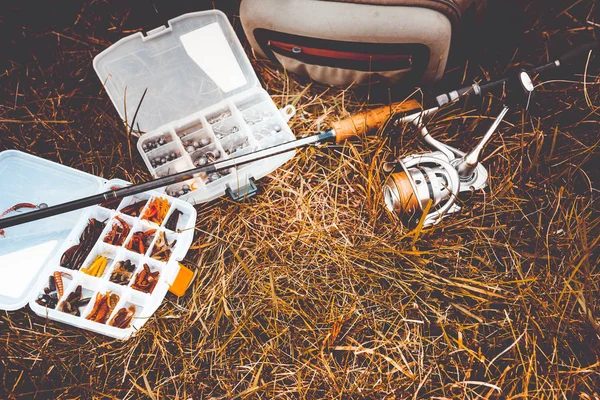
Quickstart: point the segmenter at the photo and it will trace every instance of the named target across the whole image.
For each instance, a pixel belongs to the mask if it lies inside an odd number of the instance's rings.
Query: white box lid
[[[168,21],[168,25],[151,30],[145,35],[139,32],[122,39],[94,57],[93,65],[121,118],[130,124],[145,91],[147,91],[135,120],[135,129],[147,132],[191,114],[254,87],[260,87],[260,83],[237,36],[225,14],[217,10],[212,10],[185,14]]]
[[[27,304],[32,297],[37,278],[47,260],[57,251],[77,222],[83,209],[6,229],[4,237],[0,236],[0,310],[16,310]],[[99,177],[46,160],[20,151],[9,150],[0,152],[0,213],[19,203],[46,204],[50,206],[98,193],[105,181]],[[32,211],[25,207],[20,212]],[[15,215],[12,213],[5,216]]]

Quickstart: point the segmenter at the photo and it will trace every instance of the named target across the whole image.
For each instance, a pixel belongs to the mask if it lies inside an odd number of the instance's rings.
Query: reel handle
[[[332,127],[335,132],[336,138],[336,143],[339,144],[354,137],[359,137],[365,135],[370,131],[378,128],[382,126],[394,115],[400,112],[405,112],[423,108],[417,100],[412,99],[389,105],[376,108],[336,122],[332,123]]]

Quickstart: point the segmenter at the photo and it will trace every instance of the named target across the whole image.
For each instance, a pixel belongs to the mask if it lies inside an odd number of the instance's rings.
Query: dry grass
[[[422,150],[413,130],[391,127],[375,136],[346,146],[308,149],[262,182],[263,194],[241,205],[226,199],[198,207],[197,238],[188,254],[187,265],[198,269],[198,279],[185,297],[167,296],[161,309],[132,340],[121,342],[41,319],[28,310],[0,313],[0,397],[71,398],[501,398],[600,398],[598,248],[600,216],[594,201],[598,194],[598,78],[591,73],[586,78],[588,85],[560,83],[542,85],[531,114],[513,112],[486,153],[491,175],[490,189],[473,195],[460,215],[417,233],[403,227],[383,209],[381,162],[390,156]],[[10,56],[0,78],[0,148],[18,148],[106,178],[117,177],[139,182],[148,177],[140,158],[91,68],[92,57],[115,40],[141,27],[147,29],[190,9],[158,3],[158,15],[142,4],[132,5],[132,13],[112,9],[102,1],[60,12],[56,21],[33,21],[25,11],[12,10],[1,17]],[[528,31],[513,59],[535,64],[546,59],[545,51],[559,52],[593,37],[592,1],[534,1],[525,8]],[[256,60],[255,67],[278,104],[294,103],[301,113],[291,123],[297,136],[309,134],[363,103],[352,93],[295,81],[273,66]],[[493,98],[477,109],[453,107],[438,114],[431,133],[463,149],[475,143],[490,122],[480,115],[498,113],[500,103]],[[448,75],[449,86],[462,77],[500,76],[506,69],[489,48],[479,68],[462,64]]]

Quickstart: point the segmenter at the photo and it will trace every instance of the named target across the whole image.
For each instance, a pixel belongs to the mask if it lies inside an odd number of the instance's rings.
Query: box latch
[[[238,188],[234,190],[230,187],[227,188],[226,192],[233,200],[237,202],[241,202],[245,200],[255,196],[258,192],[258,188],[253,178],[248,178],[248,184],[244,186]]]

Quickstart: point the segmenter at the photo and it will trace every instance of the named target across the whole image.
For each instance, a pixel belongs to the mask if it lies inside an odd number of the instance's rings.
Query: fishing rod
[[[220,160],[213,163],[137,184],[110,190],[64,203],[50,206],[45,204],[32,211],[0,219],[0,233],[7,228],[85,208],[91,206],[122,199],[126,197],[161,188],[192,179],[201,174],[209,174],[244,165],[321,143],[331,142],[339,144],[351,138],[365,134],[372,128],[371,119],[382,120],[385,114],[388,120],[390,115],[405,111],[413,110],[421,105],[415,100],[408,100],[362,114],[334,123],[332,128],[311,136],[283,143],[242,155]],[[362,122],[368,119],[368,123],[364,124]]]
[[[314,135],[273,146],[167,176],[55,205],[44,207],[22,214],[0,219],[0,230],[14,226],[50,217],[110,201],[114,201],[130,196],[192,179],[200,174],[208,174],[251,163],[321,143],[333,143],[340,144],[350,139],[364,135],[388,122],[393,115],[404,113],[396,122],[405,124],[412,123],[419,128],[421,136],[427,144],[435,150],[429,153],[409,156],[384,166],[384,170],[391,173],[384,187],[384,198],[388,209],[400,217],[409,221],[422,220],[425,226],[436,224],[445,216],[461,209],[454,201],[460,192],[482,189],[487,186],[488,172],[480,163],[481,152],[510,108],[505,106],[479,144],[471,151],[466,153],[438,141],[430,135],[424,123],[425,119],[433,114],[441,107],[471,93],[477,96],[482,96],[493,89],[503,87],[511,92],[511,99],[530,98],[534,89],[532,75],[567,65],[583,54],[598,49],[600,42],[596,41],[575,48],[552,62],[533,69],[529,72],[522,70],[511,76],[481,85],[472,85],[437,96],[433,107],[424,110],[417,100],[407,100],[378,108],[332,123],[331,128]],[[411,114],[406,113],[415,110],[420,110]],[[516,104],[520,100],[510,100]]]

